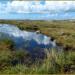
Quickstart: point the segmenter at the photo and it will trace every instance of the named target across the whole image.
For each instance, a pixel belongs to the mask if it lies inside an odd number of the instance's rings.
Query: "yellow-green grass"
[[[52,49],[49,53],[49,50],[45,49],[45,51],[47,54],[47,59],[46,57],[41,65],[37,62],[34,64],[33,64],[29,67],[24,64],[18,64],[14,66],[10,66],[6,67],[2,70],[0,72],[2,74],[60,74],[58,73],[62,74],[66,74],[64,73],[69,74],[74,74],[75,73],[73,67],[75,67],[74,61],[75,53],[74,55],[75,52],[70,51],[66,53],[62,52],[62,53],[55,52],[57,51],[54,49]],[[67,71],[66,69],[67,66]]]
[[[47,35],[56,39],[57,43],[63,46],[69,46],[73,48],[71,49],[75,49],[75,21],[74,20],[72,21],[67,20],[59,21],[44,21],[40,20],[42,21],[38,20],[40,21],[35,21],[31,20],[33,21],[27,20],[23,21],[9,20],[0,20],[0,23],[8,24],[12,24],[17,26],[21,29],[24,30],[33,31],[40,30],[41,32],[42,33]]]

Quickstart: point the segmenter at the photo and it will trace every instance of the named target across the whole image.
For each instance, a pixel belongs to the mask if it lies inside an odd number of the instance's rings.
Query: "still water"
[[[0,24],[0,38],[9,38],[15,43],[15,47],[19,49],[24,49],[28,50],[32,53],[34,53],[36,49],[36,52],[39,52],[40,55],[41,51],[43,51],[44,48],[52,48],[56,47],[56,43],[53,41],[51,41],[51,38],[43,34],[35,32],[31,32],[23,30],[20,30],[17,26],[13,25],[5,24]]]

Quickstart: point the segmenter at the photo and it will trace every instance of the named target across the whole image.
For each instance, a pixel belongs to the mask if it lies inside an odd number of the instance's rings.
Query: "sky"
[[[75,19],[75,1],[47,1],[43,0],[37,1],[31,1],[33,0],[29,1],[19,1],[11,0],[13,1],[9,0],[0,0],[0,19],[10,19],[25,20],[25,19],[32,20],[60,20],[71,19]]]

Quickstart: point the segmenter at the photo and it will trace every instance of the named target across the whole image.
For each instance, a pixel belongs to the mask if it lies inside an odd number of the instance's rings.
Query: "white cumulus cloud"
[[[55,13],[67,12],[71,12],[69,11],[74,12],[75,12],[75,1],[45,1],[45,4],[41,4],[40,1],[13,1],[5,3],[0,2],[0,13],[12,13],[10,12],[19,13],[50,13],[55,14],[53,13],[57,14]]]

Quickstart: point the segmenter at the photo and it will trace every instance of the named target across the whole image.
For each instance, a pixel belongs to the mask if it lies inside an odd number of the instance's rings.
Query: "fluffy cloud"
[[[75,1],[45,1],[45,4],[41,4],[41,1],[12,1],[10,2],[4,3],[0,2],[0,13],[47,13],[54,14],[64,12],[75,12]]]

